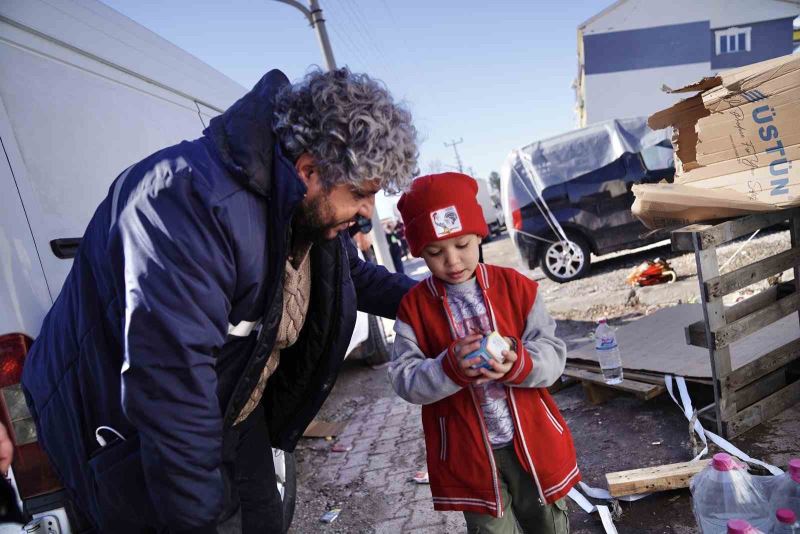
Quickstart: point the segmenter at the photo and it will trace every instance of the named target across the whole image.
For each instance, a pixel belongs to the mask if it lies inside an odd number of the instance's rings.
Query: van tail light
[[[32,343],[31,337],[18,333],[0,335],[0,420],[7,428],[15,447],[12,465],[14,476],[20,496],[23,500],[52,492],[61,489],[62,485],[51,466],[45,453],[38,444],[35,424],[28,410],[20,382],[25,357]]]
[[[512,225],[514,229],[518,230],[522,230],[522,217],[518,202],[516,198],[512,197],[509,200],[509,205],[511,209],[512,221]]]

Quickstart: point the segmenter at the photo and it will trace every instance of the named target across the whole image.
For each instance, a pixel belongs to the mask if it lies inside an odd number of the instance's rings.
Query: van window
[[[647,170],[654,171],[674,168],[674,157],[672,145],[665,146],[662,144],[646,148],[641,151],[642,159]]]

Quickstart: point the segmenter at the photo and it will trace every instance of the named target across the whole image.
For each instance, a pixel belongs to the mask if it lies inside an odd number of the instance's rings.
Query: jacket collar
[[[445,298],[447,294],[446,288],[446,284],[431,274],[424,282],[431,295],[436,298]],[[488,271],[486,265],[482,263],[478,263],[475,273],[478,284],[482,290],[486,290],[490,287],[489,282]]]
[[[274,96],[284,87],[289,84],[288,78],[279,70],[271,70],[248,92],[222,114],[212,119],[208,127],[203,133],[214,145],[224,165],[235,178],[248,188],[263,196],[270,196],[275,156],[274,149],[276,142],[272,127]]]

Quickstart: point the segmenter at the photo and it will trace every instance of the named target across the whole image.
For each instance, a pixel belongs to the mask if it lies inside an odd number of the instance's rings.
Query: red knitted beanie
[[[474,179],[464,174],[450,172],[419,177],[413,181],[410,189],[402,195],[397,205],[405,225],[405,236],[412,254],[418,258],[425,246],[432,242],[448,239],[466,234],[476,234],[483,238],[489,233],[481,208],[477,200],[478,184]]]

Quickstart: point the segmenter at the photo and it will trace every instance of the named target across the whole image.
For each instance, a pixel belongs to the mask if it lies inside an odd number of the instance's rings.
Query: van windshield
[[[669,141],[665,141],[657,145],[646,148],[641,151],[642,159],[647,170],[654,171],[670,169],[674,168],[674,158],[673,149]]]

